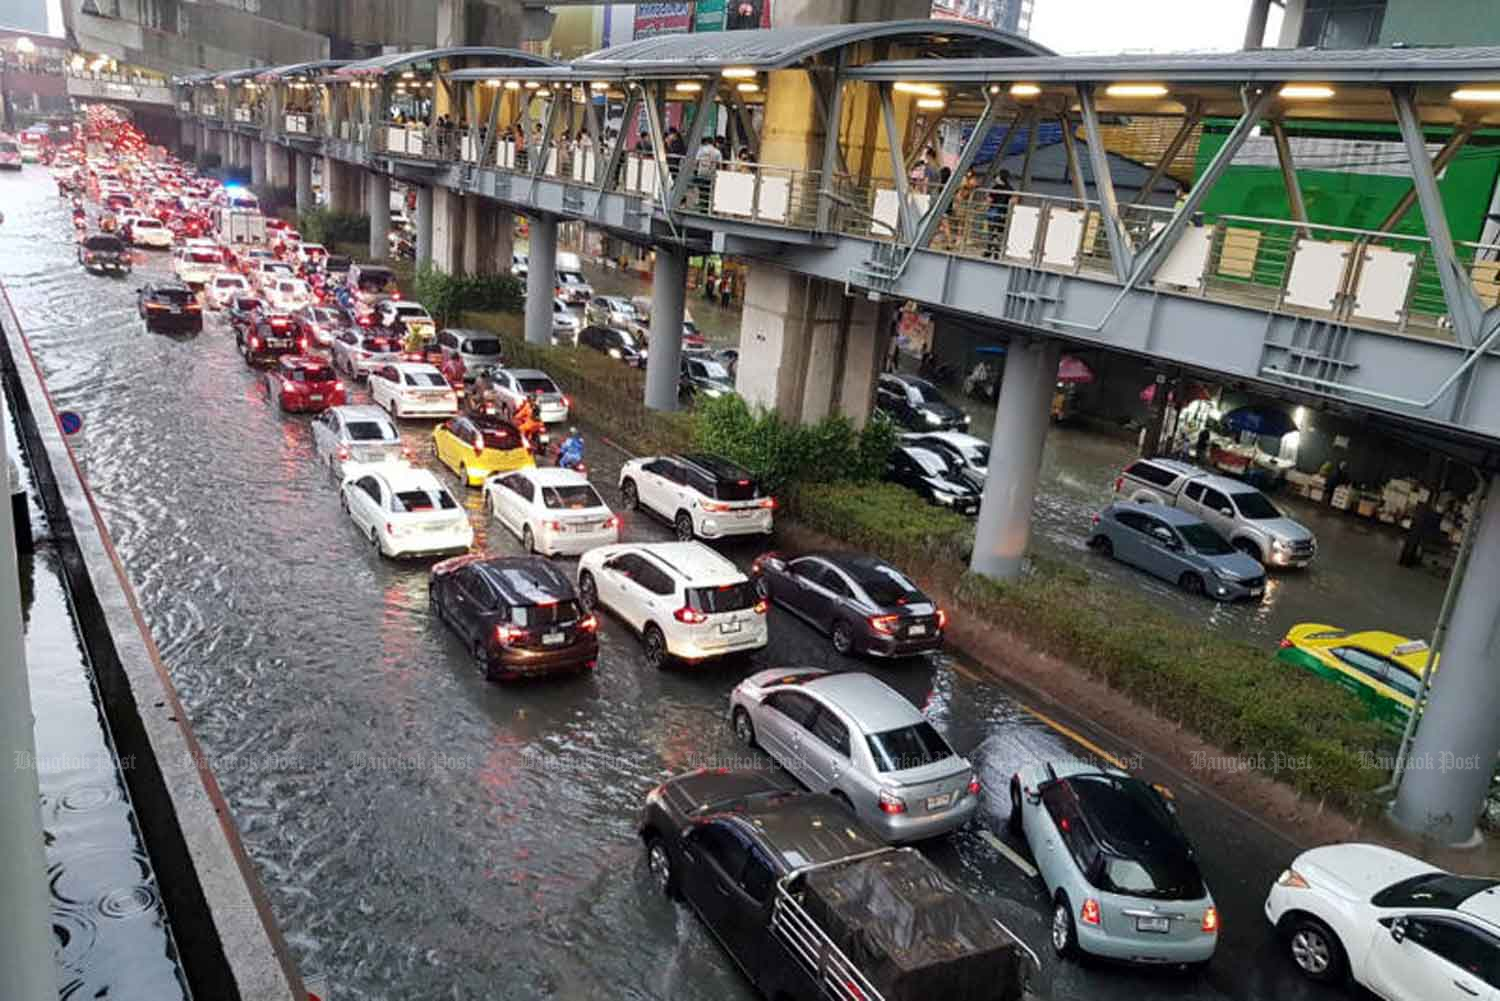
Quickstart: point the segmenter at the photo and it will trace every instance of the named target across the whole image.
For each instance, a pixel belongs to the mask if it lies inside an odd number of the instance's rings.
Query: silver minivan
[[[472,370],[502,364],[501,341],[497,335],[484,331],[456,328],[445,328],[438,333],[437,342],[445,361],[456,356],[461,359],[466,369]]]
[[[876,678],[866,673],[786,668],[761,671],[742,681],[731,693],[730,719],[735,735],[745,746],[759,747],[812,791],[830,793],[889,842],[910,842],[946,834],[968,823],[979,806],[980,784],[968,760],[954,752],[945,739],[909,700]]]

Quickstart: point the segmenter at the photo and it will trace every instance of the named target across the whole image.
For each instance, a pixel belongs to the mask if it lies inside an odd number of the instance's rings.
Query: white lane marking
[[[1039,875],[1038,870],[989,830],[983,830],[979,833],[982,839],[1019,869],[1029,878],[1035,878]]]

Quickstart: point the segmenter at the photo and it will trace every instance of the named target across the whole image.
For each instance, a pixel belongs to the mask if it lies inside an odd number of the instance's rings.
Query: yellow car
[[[534,460],[526,448],[518,431],[511,425],[492,418],[458,416],[442,422],[433,432],[438,460],[453,470],[468,486],[480,487],[490,475],[534,466]]]
[[[1302,667],[1349,689],[1365,702],[1373,718],[1403,727],[1419,693],[1429,657],[1428,643],[1382,631],[1349,632],[1334,626],[1316,623],[1295,625],[1281,642],[1276,659]]]

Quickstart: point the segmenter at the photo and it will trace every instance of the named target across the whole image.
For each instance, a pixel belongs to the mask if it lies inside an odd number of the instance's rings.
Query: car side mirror
[[[1399,944],[1405,941],[1407,931],[1406,918],[1397,918],[1392,923],[1390,927],[1390,934],[1392,939]]]
[[[1227,508],[1220,508],[1218,513],[1225,517],[1233,517],[1234,513],[1231,509]]]

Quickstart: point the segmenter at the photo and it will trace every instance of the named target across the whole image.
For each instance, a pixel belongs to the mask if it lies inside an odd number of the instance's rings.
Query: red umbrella
[[[1073,356],[1065,356],[1061,358],[1057,374],[1057,381],[1061,383],[1080,384],[1092,383],[1095,377],[1093,372],[1085,363]]]

